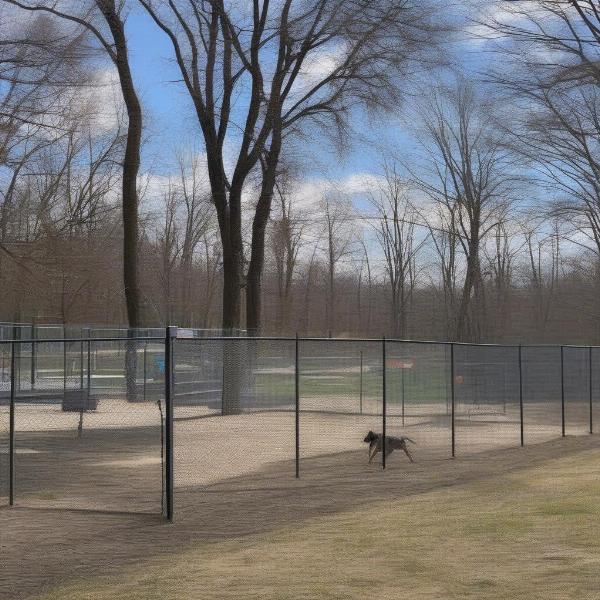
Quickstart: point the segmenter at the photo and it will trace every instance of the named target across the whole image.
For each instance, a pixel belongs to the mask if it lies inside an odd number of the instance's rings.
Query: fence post
[[[300,475],[300,414],[299,412],[300,408],[299,371],[299,340],[298,335],[296,332],[295,345],[295,475],[298,479]]]
[[[565,417],[565,400],[564,377],[564,348],[561,344],[560,349],[561,378],[561,432],[563,438],[566,434]]]
[[[15,352],[15,341],[11,341],[11,364],[10,387],[9,442],[9,505],[14,506],[15,486],[15,382],[15,370],[16,365]]]
[[[88,326],[87,331],[87,368],[86,372],[87,378],[87,391],[88,401],[91,394],[91,330]]]
[[[166,328],[165,345],[165,425],[165,495],[166,517],[169,521],[173,520],[174,479],[173,440],[173,396],[173,348],[177,334],[177,327],[169,326]]]
[[[31,356],[31,372],[30,376],[31,384],[31,390],[35,390],[36,366],[37,357],[36,334],[36,326],[34,321],[31,327],[31,337],[32,341]]]
[[[146,339],[144,346],[143,353],[143,401],[146,402],[147,382],[147,349],[148,343]]]
[[[523,394],[522,367],[522,347],[519,343],[518,352],[519,381],[519,397],[520,419],[520,444],[522,448],[524,445],[524,417]]]
[[[387,401],[386,378],[386,341],[385,336],[382,339],[382,365],[383,369],[382,376],[382,403],[383,407],[382,414],[382,468],[386,469],[386,431]]]
[[[455,372],[454,349],[454,345],[453,343],[450,344],[451,360],[451,455],[453,459],[455,456]]]
[[[225,358],[227,355],[226,350],[226,346],[228,342],[227,339],[223,339],[221,349],[222,354],[221,355],[221,415],[223,416],[225,413],[225,398],[226,376]]]
[[[14,347],[15,361],[15,377],[14,381],[15,387],[15,391],[18,391],[20,389],[21,371],[21,357],[22,349],[20,345]],[[21,331],[21,327],[14,325],[13,328],[13,340],[18,340],[22,339]]]
[[[405,379],[404,381],[405,373],[404,364],[400,370],[401,372],[401,400],[402,422],[402,426],[405,427]]]
[[[67,349],[66,334],[66,330],[63,324],[63,387],[65,392],[67,388]]]
[[[359,384],[360,388],[359,393],[359,403],[360,413],[362,416],[363,410],[363,352],[361,349],[360,354],[360,367]]]
[[[589,371],[589,433],[593,435],[593,387],[592,364],[592,348],[590,345],[589,350],[589,358],[588,356],[589,363],[588,367]]]
[[[83,332],[83,328],[80,331],[80,390],[83,390],[84,384],[84,347]]]

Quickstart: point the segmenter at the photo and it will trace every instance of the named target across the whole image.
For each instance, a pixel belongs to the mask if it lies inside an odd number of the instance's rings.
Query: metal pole
[[[405,424],[405,391],[404,370],[405,372],[404,366],[402,366],[401,371],[401,399],[402,421],[402,425],[404,428]]]
[[[561,344],[560,351],[561,375],[561,429],[562,437],[565,437],[566,433],[565,420],[565,399],[564,376],[564,348]]]
[[[87,374],[86,372],[87,379],[87,383],[86,390],[87,388],[88,407],[89,405],[89,401],[91,393],[91,340],[92,339],[88,338],[87,343]]]
[[[36,335],[36,326],[34,322],[31,327],[32,346],[31,351],[31,372],[30,376],[31,384],[31,389],[33,390],[35,389],[36,367],[37,356]]]
[[[63,387],[66,392],[67,386],[67,348],[66,343],[67,342],[63,341]],[[63,340],[66,340],[66,335],[65,328],[63,325]]]
[[[298,479],[300,475],[300,412],[299,414],[300,406],[299,369],[299,343],[298,334],[296,334],[295,345],[295,475]]]
[[[21,360],[21,356],[22,350],[20,344],[17,346],[15,346],[15,380],[14,380],[16,391],[20,390]],[[14,325],[13,330],[13,340],[20,340],[22,336],[21,335],[21,328]]]
[[[169,521],[173,521],[174,478],[173,431],[173,404],[172,400],[173,384],[173,347],[177,333],[177,328],[170,326],[166,328],[165,345],[165,410],[166,414],[165,433],[165,495],[166,517]]]
[[[589,363],[588,367],[589,373],[589,433],[593,435],[593,393],[592,360],[592,346],[589,349],[589,358],[588,356]]]
[[[383,365],[382,380],[382,384],[383,388],[382,393],[382,405],[383,403],[382,412],[383,413],[382,420],[382,468],[386,469],[386,416],[387,408],[386,404],[387,402],[386,379],[386,341],[384,336],[382,342],[382,361]]]
[[[146,402],[147,375],[147,346],[148,342],[146,341],[144,346],[143,355],[143,401]]]
[[[91,330],[88,326],[87,333],[87,374],[86,372],[87,380],[87,389],[88,401],[91,393]]]
[[[524,417],[523,394],[522,367],[522,346],[519,344],[518,353],[519,382],[519,396],[520,418],[520,444],[522,448],[524,445]]]
[[[359,382],[360,386],[359,397],[360,409],[360,413],[362,416],[363,410],[363,352],[361,349],[360,354],[360,371]]]
[[[453,459],[455,456],[455,371],[454,348],[454,344],[450,344],[451,358],[451,455]]]
[[[225,415],[225,387],[226,377],[225,358],[227,355],[226,350],[227,340],[223,339],[221,344],[222,354],[222,377],[221,400],[221,415]]]
[[[83,339],[81,339],[80,344],[80,389],[83,390],[84,384],[84,370],[83,365],[84,367],[84,343]]]
[[[10,388],[10,403],[9,426],[9,505],[14,506],[15,484],[15,382],[15,372],[16,368],[15,351],[15,342],[11,341],[11,365]]]

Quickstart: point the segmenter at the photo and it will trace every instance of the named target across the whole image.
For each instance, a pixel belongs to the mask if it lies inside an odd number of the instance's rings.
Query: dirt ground
[[[123,400],[104,399],[96,412],[83,415],[83,434],[78,436],[79,413],[63,413],[58,405],[18,405],[16,415],[16,497],[18,505],[25,506],[103,510],[122,510],[157,513],[161,510],[162,489],[161,414],[155,403],[130,404]],[[177,490],[196,489],[222,481],[260,471],[269,466],[289,462],[289,477],[295,473],[295,415],[293,411],[268,411],[229,416],[214,416],[204,407],[175,407],[175,483]],[[300,416],[300,460],[302,473],[307,459],[340,452],[367,451],[363,439],[368,430],[382,431],[381,402],[365,397],[362,414],[349,412],[358,408],[347,398],[326,397],[325,401],[315,398],[303,400]],[[520,442],[519,407],[513,404],[494,411],[487,407],[458,407],[455,422],[456,455],[463,456],[490,450],[518,446]],[[390,405],[387,420],[387,435],[406,435],[416,443],[413,449],[419,460],[446,459],[451,455],[451,419],[444,404],[407,405],[403,419],[399,405]],[[549,403],[525,406],[525,445],[556,439],[561,435],[560,404]],[[589,405],[580,403],[568,405],[567,435],[586,434],[588,427]],[[0,436],[0,505],[7,500],[7,432]]]
[[[402,429],[399,417],[389,419],[389,432],[402,431],[416,440],[416,464],[409,464],[404,456],[393,454],[384,473],[379,464],[367,465],[365,445],[360,441],[366,428],[379,429],[380,416],[302,413],[301,479],[294,479],[294,415],[289,413],[264,413],[176,422],[176,463],[175,524],[167,525],[158,517],[161,501],[160,427],[149,423],[140,427],[104,428],[90,425],[79,440],[75,430],[29,428],[22,419],[17,438],[17,506],[0,510],[2,561],[0,598],[24,598],[75,577],[107,574],[138,561],[203,544],[272,530],[285,524],[366,505],[372,501],[402,497],[480,479],[487,480],[504,473],[539,465],[550,459],[599,447],[599,438],[590,435],[560,439],[560,414],[545,412],[547,423],[537,414],[537,426],[526,428],[526,441],[553,440],[518,449],[518,423],[510,410],[505,416],[463,415],[457,420],[458,452],[456,460],[449,459],[449,423],[446,417],[411,416]],[[583,405],[576,433],[585,432]],[[2,453],[0,471],[6,473],[6,452]]]

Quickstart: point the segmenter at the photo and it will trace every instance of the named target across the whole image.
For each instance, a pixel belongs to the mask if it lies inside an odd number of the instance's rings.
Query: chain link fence
[[[4,365],[0,395],[0,413],[2,438],[0,442],[0,501],[22,505],[106,511],[125,511],[159,513],[163,504],[163,429],[165,386],[164,371],[143,372],[145,354],[150,353],[164,358],[164,334],[158,338],[43,338],[0,342]]]
[[[579,435],[593,432],[595,408],[600,396],[600,347],[508,346],[350,339],[205,337],[191,330],[172,328],[102,337],[88,329],[88,335],[70,335],[70,331],[37,329],[34,336],[0,340],[0,503],[99,510],[158,512],[172,518],[174,497],[180,505],[197,505],[197,492],[222,482],[257,476],[277,480],[352,468],[358,475],[366,468],[406,468],[411,457],[420,462],[548,441],[564,435]],[[370,430],[381,437],[370,464],[365,438]],[[405,437],[410,457],[397,448],[397,439]]]

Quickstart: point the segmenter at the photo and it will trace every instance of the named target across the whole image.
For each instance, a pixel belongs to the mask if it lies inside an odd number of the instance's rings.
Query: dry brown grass
[[[237,536],[210,542],[190,530],[180,549],[154,555],[133,565],[71,580],[39,596],[45,600],[186,599],[362,599],[366,598],[562,600],[600,598],[600,450],[585,440],[562,441],[543,449],[504,451],[504,459],[486,457],[489,465],[488,477],[479,462],[471,464],[447,463],[446,471],[457,470],[457,478],[443,478],[444,465],[428,465],[443,485],[424,486],[422,481],[406,494],[401,489],[402,477],[396,477],[397,494],[388,488],[377,494],[379,475],[370,477],[372,501],[365,504],[363,489],[355,506],[347,499],[342,512],[321,510],[276,524],[257,534]],[[170,533],[184,537],[185,521]],[[313,494],[309,486],[286,492]],[[516,464],[529,453],[530,465]],[[191,512],[183,516],[191,528]],[[352,493],[348,483],[343,492]],[[205,510],[201,502],[195,510]]]

